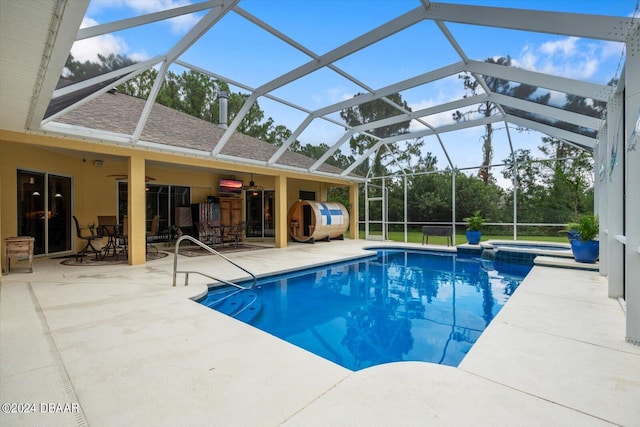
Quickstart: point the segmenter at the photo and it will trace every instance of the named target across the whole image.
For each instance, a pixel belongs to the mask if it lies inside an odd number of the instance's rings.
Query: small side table
[[[3,259],[5,262],[5,272],[8,274],[11,268],[10,263],[11,258],[22,259],[28,259],[29,265],[29,272],[33,272],[34,237],[26,236],[19,236],[15,237],[9,237],[4,239],[4,250]]]

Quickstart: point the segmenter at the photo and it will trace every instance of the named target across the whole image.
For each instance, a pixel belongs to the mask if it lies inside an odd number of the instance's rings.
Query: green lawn
[[[568,243],[568,239],[565,235],[553,236],[527,236],[518,234],[518,240],[540,241],[553,242]],[[487,235],[483,234],[481,241],[492,240],[513,240],[513,235]],[[407,242],[422,243],[422,232],[407,232]],[[429,236],[429,244],[438,244],[447,245],[447,238],[438,236]],[[389,232],[389,239],[393,241],[404,242],[404,232]],[[456,235],[455,244],[457,245],[466,243],[466,236],[463,234]],[[360,237],[364,239],[364,232],[360,231]]]

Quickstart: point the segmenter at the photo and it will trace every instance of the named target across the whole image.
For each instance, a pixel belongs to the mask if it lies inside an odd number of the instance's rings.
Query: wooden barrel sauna
[[[290,236],[296,241],[313,243],[316,240],[342,239],[349,225],[349,214],[347,210],[341,203],[335,202],[324,202],[305,200],[297,200],[290,208],[288,214],[288,224]]]

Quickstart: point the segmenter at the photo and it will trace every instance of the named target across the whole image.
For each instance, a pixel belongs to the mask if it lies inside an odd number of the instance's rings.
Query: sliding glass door
[[[147,184],[145,196],[146,218],[146,229],[150,232],[152,219],[156,215],[160,215],[159,228],[163,230],[169,229],[174,222],[172,217],[176,207],[190,207],[190,188],[182,186],[161,185],[155,184]],[[118,184],[118,195],[119,217],[121,222],[128,209],[128,183],[121,180]]]
[[[264,190],[260,191],[250,191],[246,192],[246,220],[247,224],[246,237],[275,237],[275,232],[274,225],[275,191],[271,190]]]
[[[72,188],[72,178],[43,172],[35,172],[23,170],[17,170],[17,194],[18,216],[17,231],[18,235],[34,237],[34,255],[46,255],[70,251],[72,242],[71,212]]]

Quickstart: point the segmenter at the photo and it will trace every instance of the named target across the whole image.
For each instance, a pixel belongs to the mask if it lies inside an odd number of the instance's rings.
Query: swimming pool
[[[486,327],[510,297],[531,267],[518,265],[500,265],[496,271],[483,268],[480,258],[417,250],[379,250],[376,256],[262,279],[252,290],[243,291],[233,288],[212,288],[200,303],[235,317],[271,334],[352,370],[357,370],[384,363],[400,361],[422,361],[457,366]]]

